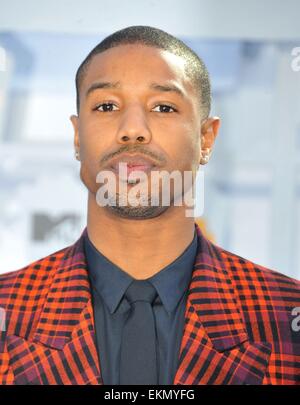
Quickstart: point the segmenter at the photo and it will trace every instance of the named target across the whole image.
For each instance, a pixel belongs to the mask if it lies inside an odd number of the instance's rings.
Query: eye
[[[109,112],[118,110],[117,107],[114,103],[109,102],[105,102],[105,103],[98,104],[95,108],[96,111],[105,112]],[[114,108],[115,106],[115,110]]]
[[[173,107],[170,105],[165,104],[161,104],[156,106],[155,105],[154,111],[157,112],[161,112],[165,113],[176,112],[177,110]],[[169,110],[174,110],[172,111]],[[158,111],[157,109],[158,107]]]

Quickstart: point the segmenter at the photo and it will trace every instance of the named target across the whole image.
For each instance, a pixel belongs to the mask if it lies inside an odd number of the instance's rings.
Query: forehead
[[[102,79],[114,81],[119,81],[124,84],[146,85],[152,82],[161,82],[168,81],[178,85],[186,92],[190,92],[193,88],[190,78],[187,76],[185,68],[186,64],[185,60],[181,57],[164,50],[139,44],[127,44],[114,47],[94,56],[89,64],[84,76],[81,87],[85,88],[95,81]]]

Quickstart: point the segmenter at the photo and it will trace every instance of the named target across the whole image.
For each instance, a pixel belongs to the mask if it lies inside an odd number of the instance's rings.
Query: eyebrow
[[[120,86],[120,82],[95,82],[89,87],[86,93],[86,97],[91,93],[96,90],[101,89],[112,89],[119,88]]]
[[[184,98],[184,93],[179,87],[174,84],[167,84],[151,83],[149,87],[151,89],[156,91],[165,92],[173,92]],[[96,82],[91,85],[86,92],[86,97],[94,91],[96,90],[103,89],[114,89],[122,87],[119,81],[117,82]]]
[[[184,94],[182,90],[177,86],[173,84],[162,85],[162,84],[155,83],[151,83],[150,86],[150,88],[157,91],[166,92],[174,92],[184,98]]]

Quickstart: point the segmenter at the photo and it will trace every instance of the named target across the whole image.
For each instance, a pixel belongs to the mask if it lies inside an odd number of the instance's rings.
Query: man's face
[[[96,181],[97,174],[103,170],[110,170],[113,159],[121,159],[123,155],[133,153],[152,158],[157,165],[152,170],[165,170],[170,173],[175,170],[196,172],[199,165],[201,129],[201,108],[198,96],[185,72],[183,59],[160,49],[135,44],[117,46],[95,56],[88,67],[80,88],[80,108],[79,117],[71,116],[75,132],[75,148],[80,151],[81,168],[80,175],[83,182],[91,193],[95,195],[100,185]],[[158,216],[169,207],[138,208],[129,206],[113,208],[115,213],[128,218],[146,218]],[[150,183],[151,170],[147,174]],[[128,183],[126,187],[133,187]]]

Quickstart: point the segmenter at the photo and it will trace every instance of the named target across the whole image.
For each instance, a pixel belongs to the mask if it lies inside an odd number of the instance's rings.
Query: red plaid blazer
[[[300,307],[300,283],[291,278],[253,263],[223,249],[206,239],[196,224],[199,246],[189,289],[186,307],[184,332],[181,343],[179,363],[173,385],[228,384],[300,384],[300,334],[294,308]],[[103,384],[100,362],[97,355],[93,309],[82,238],[86,232],[86,228],[75,244],[58,251],[23,268],[0,276],[0,305],[6,312],[6,329],[1,331],[0,352],[0,384]]]

